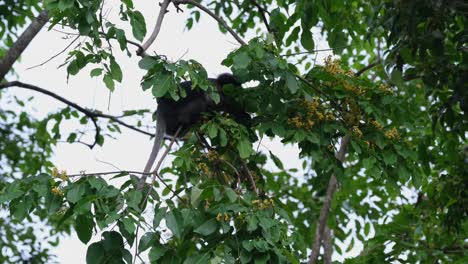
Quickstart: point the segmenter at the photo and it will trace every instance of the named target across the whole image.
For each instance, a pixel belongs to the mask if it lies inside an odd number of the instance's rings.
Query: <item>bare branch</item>
[[[153,31],[149,39],[142,45],[141,49],[137,51],[137,55],[142,56],[144,56],[145,52],[149,47],[155,40],[160,31],[164,17],[166,13],[167,8],[171,0],[164,0],[160,7],[160,11]]]
[[[119,170],[117,171],[101,172],[87,173],[83,171],[82,173],[76,174],[66,175],[71,178],[74,177],[90,177],[95,176],[110,175],[122,173],[134,174],[138,174],[142,175],[146,174],[144,172],[132,171]]]
[[[120,120],[116,117],[111,115],[104,114],[99,112],[87,109],[56,94],[45,89],[29,84],[23,83],[18,81],[9,82],[0,84],[0,90],[11,87],[17,87],[31,90],[36,91],[49,96],[75,109],[89,117],[92,121],[96,127],[96,138],[95,136],[96,142],[100,131],[97,125],[97,118],[103,118],[108,119],[130,129],[149,136],[153,136],[153,134],[145,131],[133,126],[126,123]],[[94,147],[95,143],[90,146],[90,148]]]
[[[7,73],[9,72],[13,65],[29,44],[37,34],[47,22],[49,18],[48,17],[48,11],[43,9],[39,14],[31,23],[26,29],[20,36],[13,45],[8,51],[0,63],[0,81],[2,81]]]
[[[306,54],[311,54],[319,52],[332,51],[337,49],[341,49],[349,47],[351,47],[350,45],[346,45],[346,46],[337,47],[335,48],[319,49],[308,51],[299,52],[287,54],[280,55],[284,57],[285,57],[301,55]]]
[[[226,22],[220,17],[215,14],[210,10],[204,6],[197,2],[192,0],[175,0],[171,1],[176,5],[183,4],[190,4],[200,9],[204,12],[206,13],[217,21],[242,45],[246,45],[246,44],[234,30],[228,26]]]
[[[27,68],[25,69],[28,70],[38,67],[42,66],[52,60],[66,51],[71,45],[78,40],[80,36],[77,36],[73,41],[68,44],[65,48],[51,57],[45,61],[37,65]]]
[[[324,232],[323,243],[324,251],[324,255],[323,260],[324,264],[332,264],[333,245],[332,234],[332,230],[327,226],[326,225]]]
[[[321,244],[323,235],[330,209],[334,194],[336,190],[337,186],[337,180],[334,174],[330,178],[328,185],[324,203],[321,209],[317,227],[316,226],[314,241],[311,255],[309,259],[309,264],[313,264],[317,263],[317,259],[319,254]],[[340,148],[336,156],[338,160],[342,163],[344,160],[348,145],[350,141],[350,137],[351,136],[347,135],[342,138]]]
[[[251,184],[251,186],[256,194],[258,195],[258,189],[257,189],[255,181],[252,174],[251,173],[244,160],[241,159],[242,165],[247,174],[248,177]]]

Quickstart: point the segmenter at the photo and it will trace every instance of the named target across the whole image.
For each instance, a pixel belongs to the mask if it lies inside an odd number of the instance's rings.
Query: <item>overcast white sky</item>
[[[42,67],[27,70],[27,68],[41,63],[54,55],[70,43],[72,38],[64,39],[64,34],[43,29],[26,50],[21,59],[15,66],[20,81],[36,85],[54,92],[85,107],[98,109],[106,113],[117,114],[124,110],[145,108],[156,109],[156,104],[150,92],[144,93],[139,85],[143,72],[137,66],[139,58],[134,55],[129,59],[126,54],[121,54],[115,42],[115,53],[124,73],[123,84],[118,84],[109,102],[109,93],[100,78],[89,78],[89,67],[76,76],[72,76],[67,83],[65,68],[57,69],[66,57],[66,52]],[[171,11],[166,15],[160,34],[150,50],[165,55],[170,59],[178,60],[182,55],[184,59],[195,59],[206,68],[211,77],[229,70],[220,64],[227,54],[238,47],[237,42],[229,35],[224,35],[219,32],[217,23],[202,13],[201,22],[195,25],[192,31],[185,30],[185,18],[189,12],[176,13],[172,6]],[[91,150],[83,145],[62,143],[58,145],[55,151],[54,164],[60,169],[65,169],[71,174],[84,170],[88,172],[111,171],[113,167],[98,160],[112,163],[121,169],[141,171],[146,161],[152,144],[148,138],[141,134],[122,128],[122,133],[117,140],[106,139],[104,147]],[[85,263],[87,245],[83,245],[74,234],[70,237],[63,238],[55,252],[59,257],[60,263]],[[65,106],[53,99],[30,91],[12,88],[15,94],[36,97],[29,107],[33,108],[38,118]],[[288,168],[301,168],[301,162],[298,157],[297,149],[291,146],[284,146],[278,143],[264,140],[262,144],[279,156]],[[145,16],[149,34],[154,26],[159,7],[156,1],[134,1],[137,8]],[[118,5],[106,4],[105,9],[109,11],[108,19],[121,26],[117,17]],[[317,41],[317,48],[327,48],[326,43]],[[329,53],[320,53],[317,61],[322,61]],[[127,30],[127,36],[131,39],[131,31]],[[62,30],[72,32],[68,28]],[[112,4],[116,1],[106,1]],[[134,47],[129,48],[134,53]],[[17,79],[10,76],[10,80]]]

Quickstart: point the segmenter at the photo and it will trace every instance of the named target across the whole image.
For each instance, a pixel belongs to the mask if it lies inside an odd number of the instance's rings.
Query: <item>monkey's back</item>
[[[206,96],[205,92],[199,89],[192,89],[192,84],[191,81],[181,82],[180,85],[186,92],[186,96],[177,101],[169,98],[157,98],[158,106],[158,110],[166,122],[166,133],[173,137],[180,126],[181,130],[179,133],[179,137],[184,135],[192,125],[193,125],[200,119],[201,113],[209,111],[213,104],[212,100]],[[210,79],[213,83],[216,79]]]

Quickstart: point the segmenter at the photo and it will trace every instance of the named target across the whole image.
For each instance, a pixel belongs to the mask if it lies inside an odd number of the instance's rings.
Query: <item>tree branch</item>
[[[326,225],[324,232],[323,243],[324,251],[324,255],[323,260],[324,264],[332,264],[332,259],[333,249],[332,230],[327,226]]]
[[[355,76],[359,77],[361,75],[368,70],[372,68],[381,64],[381,60],[378,60],[366,66],[355,73]]]
[[[321,209],[318,224],[315,231],[314,244],[313,242],[312,252],[308,263],[313,264],[317,263],[317,259],[318,257],[326,223],[330,210],[331,205],[333,198],[335,192],[337,187],[337,180],[334,174],[330,178],[328,185],[324,203]],[[342,138],[341,143],[340,149],[336,155],[336,158],[342,163],[344,160],[348,145],[350,141],[350,137],[351,136],[347,135]]]
[[[48,10],[42,10],[39,14],[31,23],[26,29],[20,36],[13,45],[8,51],[0,63],[0,81],[2,81],[7,73],[11,70],[12,67],[15,62],[23,52],[32,40],[47,22],[49,18],[48,17]]]
[[[254,0],[250,0],[251,3],[257,7],[262,18],[263,22],[264,23],[266,27],[268,32],[271,32],[271,28],[270,28],[266,15],[264,14],[268,12],[258,3]]]
[[[17,81],[9,82],[0,85],[0,90],[11,87],[17,87],[32,90],[49,96],[77,110],[90,118],[93,122],[97,129],[96,134],[96,141],[99,134],[99,128],[97,125],[97,118],[103,118],[108,119],[130,129],[149,136],[153,136],[153,134],[145,131],[133,126],[126,123],[120,120],[116,117],[111,115],[104,114],[99,112],[87,109],[58,95],[54,93],[39,87],[29,84],[24,83]],[[90,146],[90,148],[94,147],[95,143]]]
[[[164,0],[160,7],[160,11],[153,31],[150,37],[146,42],[142,44],[141,49],[137,50],[137,55],[142,56],[144,56],[145,52],[153,42],[154,42],[160,31],[164,17],[166,13],[167,8],[171,1],[172,0]]]
[[[246,45],[246,44],[234,30],[228,26],[226,22],[220,17],[215,14],[210,10],[204,6],[197,2],[192,0],[175,0],[171,1],[176,5],[183,4],[190,4],[197,7],[217,21],[242,45]]]

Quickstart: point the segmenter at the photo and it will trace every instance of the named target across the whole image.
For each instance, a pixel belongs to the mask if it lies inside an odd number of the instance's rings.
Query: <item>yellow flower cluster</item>
[[[65,181],[69,180],[69,178],[67,174],[66,170],[63,170],[59,172],[59,171],[55,166],[52,170],[51,175],[52,173],[52,177],[57,178],[59,178]]]
[[[291,125],[297,128],[310,129],[318,122],[325,120],[327,121],[331,121],[335,120],[335,116],[329,112],[325,113],[320,111],[320,105],[319,98],[315,97],[312,101],[303,100],[299,103],[305,110],[306,113],[305,116],[300,116],[298,115],[290,118],[286,121]]]
[[[325,66],[326,67],[324,67],[327,72],[334,74],[340,74],[347,75],[351,77],[355,76],[354,75],[354,72],[350,70],[347,71],[343,69],[340,67],[341,61],[338,59],[332,59],[332,56],[330,55],[324,60]]]
[[[226,213],[222,214],[223,213],[218,213],[216,217],[216,219],[218,222],[223,221],[227,222],[228,221],[230,220],[230,216]]]
[[[362,138],[363,137],[363,133],[362,132],[359,128],[358,126],[353,126],[352,130],[353,134],[354,135],[359,138]]]
[[[291,125],[297,128],[301,128],[308,129],[312,128],[315,123],[315,122],[309,119],[306,119],[299,116],[294,116],[296,117],[289,118],[287,122]]]
[[[399,139],[400,137],[400,136],[396,128],[395,127],[391,129],[386,131],[385,133],[385,137],[390,140],[395,140],[395,141]]]
[[[274,205],[274,200],[270,198],[270,199],[258,200],[253,200],[252,203],[253,204],[259,209],[261,210],[273,207]]]
[[[54,186],[51,190],[51,192],[55,195],[59,196],[63,196],[64,194],[60,189],[58,186]]]
[[[373,120],[369,122],[372,123],[370,124],[376,128],[376,129],[381,130],[383,129],[383,125],[378,122],[379,121]]]
[[[208,160],[213,161],[215,161],[219,159],[219,155],[218,154],[215,150],[209,150],[207,154],[207,156]]]
[[[198,167],[204,174],[208,175],[209,173],[209,169],[207,165],[208,164],[203,163],[199,163],[198,166]]]
[[[357,95],[361,95],[365,93],[365,90],[346,81],[343,81],[342,84],[345,90],[349,91]]]
[[[354,100],[346,99],[344,103],[348,112],[344,114],[344,119],[345,123],[351,126],[356,126],[358,125],[360,120],[361,120],[361,111],[359,107]]]
[[[387,84],[380,84],[379,86],[379,90],[383,91],[382,92],[390,94],[394,92],[393,91],[389,85]]]

